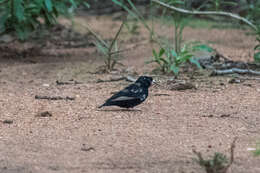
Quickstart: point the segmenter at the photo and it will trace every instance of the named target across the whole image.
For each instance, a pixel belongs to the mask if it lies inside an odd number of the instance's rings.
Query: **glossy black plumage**
[[[138,78],[136,82],[132,84],[115,94],[107,100],[106,101],[103,105],[102,105],[97,108],[100,108],[104,106],[117,106],[125,108],[132,108],[140,104],[144,101],[145,101],[148,96],[148,89],[151,85],[153,80],[152,77],[142,76]]]

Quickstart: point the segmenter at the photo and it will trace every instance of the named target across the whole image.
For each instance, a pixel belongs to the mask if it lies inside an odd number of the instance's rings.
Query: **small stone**
[[[52,117],[52,114],[50,112],[46,111],[44,112],[39,113],[35,116],[38,117]]]
[[[232,84],[237,83],[242,83],[243,81],[239,79],[233,78],[229,80],[228,83]]]
[[[44,87],[49,87],[51,85],[49,84],[43,84]]]

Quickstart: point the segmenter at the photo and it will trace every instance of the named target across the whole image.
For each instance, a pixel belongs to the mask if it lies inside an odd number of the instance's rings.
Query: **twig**
[[[108,80],[106,80],[98,79],[96,83],[110,82],[120,81],[121,80],[125,80],[125,77],[120,77],[118,78],[112,78]]]
[[[75,98],[74,97],[70,97],[66,96],[67,97],[61,97],[59,96],[55,97],[43,96],[35,95],[35,99],[40,99],[55,100],[67,100],[65,101],[70,100],[75,100]]]
[[[235,144],[238,138],[236,136],[231,144],[230,155],[230,162],[228,166],[229,166],[233,163],[234,159],[234,154]]]
[[[135,82],[136,80],[136,79],[130,76],[125,77],[113,78],[112,78],[108,80],[104,80],[100,79],[97,80],[97,83],[108,82],[114,82],[122,80],[125,80],[131,82]]]
[[[248,20],[247,19],[235,14],[227,12],[215,11],[195,11],[195,10],[193,11],[187,10],[173,6],[167,4],[158,0],[151,0],[151,1],[161,5],[167,8],[183,13],[187,14],[200,15],[221,15],[231,17],[242,21],[250,26],[255,30],[257,30],[257,29],[256,25],[255,25]]]
[[[230,68],[232,69],[218,70],[214,70],[211,74],[211,76],[220,75],[230,74],[234,73],[243,74],[260,75],[260,72],[248,69]]]
[[[171,96],[168,94],[161,93],[157,93],[152,96]]]
[[[82,84],[82,82],[74,81],[65,82],[59,81],[57,79],[56,84],[59,85],[71,85]]]
[[[86,152],[94,150],[92,151],[95,151],[95,148],[92,147],[86,148],[85,147],[85,146],[81,148],[81,151],[86,151]]]
[[[259,80],[260,82],[260,78],[248,77],[236,76],[235,78],[239,79],[248,80]]]

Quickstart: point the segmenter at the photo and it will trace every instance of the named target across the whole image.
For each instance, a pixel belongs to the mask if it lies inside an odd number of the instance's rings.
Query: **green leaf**
[[[52,10],[52,1],[50,0],[44,0],[44,2],[48,12],[52,12],[53,8]]]
[[[159,53],[159,57],[160,57],[165,53],[165,49],[161,48]]]
[[[7,11],[6,13],[1,16],[0,17],[0,32],[4,32],[6,28],[5,27],[5,22],[7,21],[9,14]]]
[[[157,52],[156,53],[155,49],[153,49],[152,52],[155,59],[158,57]]]
[[[260,149],[258,149],[253,152],[254,154],[254,156],[260,156]]]
[[[90,6],[87,2],[83,2],[83,5],[88,8],[90,8]]]
[[[184,63],[191,59],[193,56],[194,55],[189,54],[187,55],[186,55],[182,57],[178,60],[180,60],[180,63]]]
[[[169,63],[166,59],[162,58],[157,58],[165,64],[169,64]]]
[[[64,14],[62,15],[66,14],[67,10],[67,6],[63,3],[56,3],[54,7],[54,10],[56,10],[56,13],[59,14]]]
[[[20,25],[15,25],[15,27],[16,33],[19,39],[21,40],[25,40],[26,39],[28,35],[27,34],[29,33],[26,32],[24,27]]]
[[[173,50],[171,50],[171,55],[176,58],[178,57],[177,53]]]
[[[100,51],[103,55],[107,56],[108,54],[108,48],[104,47],[101,43],[97,42],[95,42],[95,44],[99,52]]]
[[[202,69],[201,65],[200,64],[197,59],[193,58],[190,58],[189,61],[194,64],[200,69]]]
[[[170,67],[170,70],[177,76],[179,72],[179,67],[178,67],[174,64],[173,63]]]
[[[193,51],[202,51],[213,52],[214,50],[214,49],[207,45],[203,44],[199,45],[197,45],[193,46]]]
[[[260,44],[259,44],[255,46],[254,49],[254,50],[258,50],[259,49],[260,51]]]
[[[21,22],[24,18],[24,7],[23,9],[22,2],[24,1],[20,0],[14,0],[13,3],[14,14],[18,21],[19,22]]]
[[[260,52],[258,52],[254,54],[254,61],[258,63],[260,63]]]
[[[74,0],[69,0],[69,1],[74,8],[78,7],[77,6]]]
[[[54,16],[53,17],[53,13],[45,13],[44,17],[45,21],[45,23],[48,27],[49,26],[56,23],[56,20]]]
[[[137,15],[125,5],[121,2],[120,2],[117,0],[112,0],[114,3],[118,5],[124,9],[131,15],[135,18],[139,19]]]
[[[260,143],[257,143],[256,150],[253,152],[254,156],[260,156]]]

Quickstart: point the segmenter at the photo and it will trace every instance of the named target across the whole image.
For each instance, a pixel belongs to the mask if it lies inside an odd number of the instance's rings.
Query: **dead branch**
[[[125,80],[125,77],[121,77],[117,78],[113,78],[106,80],[98,79],[96,83],[110,82],[120,81],[121,80]]]
[[[234,78],[245,80],[256,80],[260,81],[260,78],[248,77],[237,76]]]
[[[211,76],[222,75],[235,73],[242,74],[258,75],[260,75],[260,72],[248,69],[230,68],[232,69],[217,70],[213,70],[213,73],[212,71]]]
[[[215,11],[195,11],[195,10],[193,11],[187,10],[173,6],[167,4],[158,0],[151,0],[151,1],[161,5],[169,9],[183,13],[187,14],[196,15],[219,15],[226,16],[240,20],[252,27],[256,32],[257,28],[255,25],[245,18],[235,14],[227,12]]]
[[[75,98],[73,97],[67,97],[69,96],[64,97],[58,96],[54,97],[44,96],[35,95],[35,99],[39,99],[54,100],[67,100],[65,101],[70,100],[75,100]]]

